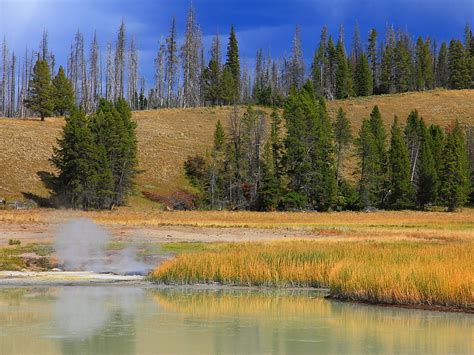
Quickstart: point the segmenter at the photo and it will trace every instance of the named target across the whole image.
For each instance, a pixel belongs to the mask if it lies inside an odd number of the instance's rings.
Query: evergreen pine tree
[[[357,96],[367,96],[372,95],[373,91],[373,80],[372,76],[367,57],[363,52],[357,61],[355,72],[355,92]]]
[[[325,76],[327,69],[326,70],[327,60],[326,56],[327,36],[327,28],[328,27],[324,26],[321,32],[320,41],[318,48],[314,51],[313,60],[311,67],[311,77],[313,81],[313,85],[316,93],[320,96],[325,95],[325,86],[326,80]]]
[[[227,58],[225,66],[230,72],[232,79],[233,80],[228,82],[232,82],[232,95],[231,99],[234,100],[239,101],[240,85],[241,74],[240,73],[240,64],[238,44],[237,38],[235,32],[234,26],[231,26],[228,45],[227,50]],[[225,80],[225,78],[222,79]]]
[[[277,209],[279,202],[281,190],[280,189],[280,185],[278,181],[276,173],[276,169],[273,162],[276,159],[273,157],[272,146],[269,141],[265,146],[264,160],[262,166],[262,180],[258,190],[258,209],[264,211],[273,211]]]
[[[403,137],[402,132],[398,124],[397,118],[395,116],[391,131],[391,141],[389,153],[389,186],[390,190],[389,195],[389,206],[394,209],[405,209],[413,207],[413,188],[410,179],[410,162],[408,156],[408,152]]]
[[[118,99],[115,105],[105,100],[100,100],[98,110],[91,118],[91,129],[94,135],[96,146],[102,145],[105,149],[112,173],[114,185],[114,195],[110,207],[117,205],[121,205],[125,202],[126,198],[133,191],[133,180],[137,173],[137,156],[136,123],[131,120],[131,111],[127,102],[123,99]]]
[[[387,138],[381,114],[378,106],[374,106],[374,107],[370,115],[369,123],[374,137],[377,149],[378,159],[380,162],[382,168],[386,167],[387,157],[386,140]]]
[[[394,52],[393,48],[388,45],[386,45],[382,51],[382,55],[380,75],[380,83],[379,92],[383,94],[387,94],[395,92],[394,77],[393,68],[394,56]]]
[[[51,76],[48,63],[44,60],[38,60],[35,65],[33,71],[32,78],[30,81],[28,95],[25,101],[26,107],[39,114],[43,122],[45,117],[51,115],[54,108],[54,101],[52,95]]]
[[[313,138],[315,144],[312,167],[312,173],[313,177],[315,208],[321,211],[326,211],[334,208],[337,198],[337,188],[336,167],[335,167],[332,123],[327,112],[325,100],[321,97],[318,101],[319,116],[319,120],[315,126],[316,130]],[[314,95],[313,87],[310,82],[307,83],[309,93]]]
[[[451,40],[449,47],[448,57],[449,79],[449,87],[452,89],[463,89],[469,87],[470,77],[470,73],[466,56],[466,53],[462,44],[460,40]]]
[[[325,81],[324,85],[325,89],[325,96],[329,99],[333,100],[336,96],[336,80],[337,58],[337,53],[332,37],[330,36],[327,44],[325,56],[326,56],[325,61],[326,64],[324,70],[324,77]]]
[[[443,153],[445,142],[445,136],[443,130],[437,125],[431,124],[428,131],[430,137],[429,141],[430,145],[430,148],[434,162],[436,176],[438,180],[437,190],[435,194],[436,198],[435,202],[439,202],[440,190],[440,185],[441,181],[440,180],[442,175],[443,159]]]
[[[448,53],[447,46],[445,42],[443,42],[440,48],[436,65],[436,84],[438,87],[447,88],[449,84],[448,61]]]
[[[310,149],[310,132],[312,132],[315,119],[314,114],[314,108],[310,110],[313,116],[306,116],[301,93],[293,86],[285,103],[284,110],[284,116],[287,134],[284,141],[286,150],[284,158],[286,171],[287,171],[290,192],[299,196],[293,196],[291,200],[305,200],[309,193],[309,189],[311,170],[311,160],[308,152]]]
[[[74,96],[74,91],[71,82],[67,78],[65,74],[64,70],[62,66],[60,66],[57,74],[52,81],[52,96],[54,103],[54,110],[58,115],[63,116],[67,112],[73,107],[75,101]]]
[[[105,173],[107,167],[101,159],[100,152],[95,144],[93,135],[88,125],[88,121],[85,114],[81,109],[73,108],[69,117],[66,117],[66,123],[63,129],[62,135],[58,140],[58,148],[54,148],[54,153],[51,161],[55,168],[60,172],[56,180],[55,191],[58,196],[66,200],[68,205],[74,208],[82,208],[86,209],[90,208],[99,207],[98,204],[97,188],[100,183],[100,199],[109,191],[111,186],[106,186],[106,181],[101,182],[101,173]]]
[[[377,190],[379,200],[378,201],[377,206],[383,206],[386,194],[384,185],[386,180],[388,158],[387,160],[386,134],[381,114],[378,106],[374,106],[370,116],[369,122],[374,141],[376,148],[376,163],[374,164],[377,169],[375,172],[375,186]]]
[[[236,99],[235,82],[230,68],[226,66],[223,71],[222,75],[222,79],[220,84],[220,98],[224,104],[231,105]]]
[[[419,158],[417,192],[417,203],[420,208],[424,209],[427,204],[433,203],[436,201],[438,189],[438,179],[435,162],[432,152],[433,143],[432,142],[431,136],[422,118],[420,121],[420,128],[421,144]]]
[[[394,67],[395,65],[394,77],[395,87],[397,92],[406,92],[412,89],[412,77],[413,79],[412,70],[412,64],[410,52],[406,45],[403,41],[399,40],[396,45],[394,52]]]
[[[210,101],[211,105],[215,105],[219,103],[221,98],[221,71],[219,65],[217,61],[213,59],[211,59],[208,66],[204,71],[203,76],[203,84],[204,94],[205,100]]]
[[[336,98],[339,99],[347,98],[349,95],[349,69],[343,46],[342,40],[339,40],[336,49],[336,71],[335,75],[336,79]]]
[[[215,127],[214,136],[214,143],[210,158],[208,161],[208,171],[205,177],[206,182],[202,181],[200,188],[208,191],[208,201],[211,208],[221,208],[224,206],[225,194],[225,181],[224,171],[226,148],[226,139],[224,130],[220,120],[218,120]]]
[[[434,62],[433,57],[431,51],[431,40],[428,38],[425,42],[423,50],[424,50],[424,67],[425,87],[428,89],[433,89],[435,85],[435,75]]]
[[[445,146],[443,152],[443,161],[440,178],[441,184],[440,196],[443,203],[447,208],[449,212],[453,212],[459,207],[463,205],[467,200],[469,194],[470,184],[469,171],[465,138],[458,120],[449,129],[447,134]]]
[[[368,47],[367,55],[370,65],[371,74],[372,74],[373,83],[372,88],[373,86],[373,91],[378,91],[377,88],[377,59],[378,61],[377,54],[377,34],[378,36],[376,29],[372,29],[369,34]]]
[[[220,152],[224,150],[225,146],[225,135],[223,127],[220,120],[218,120],[215,127],[214,136],[214,150]]]
[[[424,45],[423,40],[421,36],[419,36],[417,40],[416,47],[416,74],[417,90],[421,91],[425,89],[425,85],[424,66],[425,62],[424,55]]]
[[[432,59],[430,49],[430,42],[428,38],[424,43],[421,36],[417,39],[416,48],[416,86],[417,90],[421,90],[430,89],[433,87],[434,77]]]
[[[375,138],[369,120],[364,119],[356,142],[357,144],[357,155],[359,159],[360,174],[359,187],[359,192],[361,199],[361,207],[366,208],[379,206],[380,202],[380,193],[381,189],[380,172],[382,168],[378,156],[378,150]]]

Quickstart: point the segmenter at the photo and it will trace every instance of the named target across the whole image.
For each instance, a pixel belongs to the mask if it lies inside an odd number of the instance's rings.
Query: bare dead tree
[[[166,103],[167,107],[171,107],[173,104],[173,98],[176,85],[176,78],[178,61],[177,56],[177,43],[176,22],[174,16],[172,22],[169,35],[166,40],[166,63],[165,78],[167,85],[167,92]]]
[[[16,98],[16,91],[15,87],[16,81],[16,75],[15,71],[16,59],[15,53],[13,51],[11,58],[9,70],[9,84],[8,105],[7,116],[10,117],[14,117],[14,116],[16,112],[16,104],[15,106]]]
[[[128,74],[127,97],[130,105],[133,111],[134,110],[138,109],[138,64],[138,54],[136,49],[134,37],[131,37],[130,44],[128,52]]]
[[[89,67],[89,98],[87,106],[87,111],[90,112],[94,110],[97,106],[101,94],[100,91],[100,87],[101,83],[99,61],[100,60],[99,53],[99,46],[97,38],[96,32],[94,32],[93,40],[91,46],[90,52]]]
[[[114,67],[113,52],[111,43],[108,43],[107,46],[106,70],[106,79],[105,77],[106,85],[106,91],[105,95],[107,100],[112,101],[110,100],[114,100],[115,96],[115,84]]]
[[[215,61],[220,69],[222,66],[221,46],[221,41],[219,33],[218,33],[213,37],[210,51],[211,57],[211,59]]]
[[[291,59],[290,64],[290,72],[291,84],[295,85],[295,86],[300,89],[304,82],[305,70],[305,66],[303,56],[301,41],[301,31],[299,26],[296,26],[295,32],[293,40],[293,46]]]
[[[200,60],[200,51],[202,44],[201,33],[199,27],[196,22],[194,10],[192,6],[189,9],[184,40],[184,43],[181,49],[181,58],[183,66],[183,107],[197,107],[200,103],[200,97],[199,93],[201,69]]]
[[[114,62],[115,66],[114,97],[114,101],[120,98],[124,98],[124,83],[125,61],[125,47],[126,43],[125,32],[125,24],[123,20],[122,21],[118,33],[115,51],[115,58]]]
[[[272,92],[276,95],[282,96],[283,95],[280,78],[279,73],[279,64],[277,60],[274,60],[272,64],[271,75],[271,82]]]
[[[43,31],[41,40],[39,46],[39,58],[47,62],[50,69],[51,79],[54,77],[56,61],[55,56],[49,49],[49,37],[48,32],[45,28]]]
[[[99,49],[99,52],[99,73],[99,77],[98,75],[99,82],[98,87],[99,85],[98,95],[99,99],[104,96],[103,91],[103,77],[104,79],[103,68],[102,55],[100,51]]]
[[[46,29],[43,30],[42,38],[40,43],[39,50],[41,58],[41,60],[48,61],[49,57],[48,40],[48,33]]]
[[[256,203],[258,194],[257,192],[261,182],[261,172],[262,156],[265,132],[265,115],[263,111],[259,110],[248,109],[242,119],[242,151],[246,161],[245,162],[245,179],[249,186],[249,202],[250,206]]]
[[[28,49],[26,48],[22,66],[21,67],[21,77],[19,74],[18,83],[18,102],[17,100],[18,116],[21,117],[25,117],[26,113],[25,104],[24,106],[24,101],[26,97],[28,86]],[[20,74],[20,67],[19,72]]]
[[[165,44],[161,40],[157,55],[155,59],[155,83],[153,103],[153,107],[163,107],[165,102]]]
[[[53,78],[55,74],[53,74],[57,71],[55,69],[56,63],[56,59],[54,54],[52,53],[50,53],[50,67],[51,77]]]
[[[6,38],[4,36],[2,46],[2,62],[1,71],[2,69],[0,92],[0,112],[2,116],[6,116],[7,96],[8,84],[8,80],[9,52],[7,44]]]
[[[245,104],[250,102],[251,100],[251,80],[247,65],[248,64],[244,63],[243,68],[241,82],[241,88],[240,101]]]
[[[87,109],[88,97],[87,72],[87,67],[84,48],[84,39],[82,33],[78,30],[75,36],[74,41],[71,52],[68,66],[70,67],[70,73],[69,78],[73,86],[74,91],[77,105]]]

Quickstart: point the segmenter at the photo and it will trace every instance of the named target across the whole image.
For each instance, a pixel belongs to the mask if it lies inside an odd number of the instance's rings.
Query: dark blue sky
[[[357,20],[364,41],[370,28],[375,27],[383,35],[387,24],[393,23],[395,27],[405,28],[414,35],[431,36],[440,41],[462,37],[466,22],[474,23],[474,0],[325,0],[193,0],[199,22],[205,37],[206,53],[213,33],[219,32],[226,37],[231,23],[236,26],[242,60],[252,66],[256,50],[260,47],[269,48],[275,58],[289,52],[295,25],[299,24],[302,29],[304,55],[308,62],[318,42],[322,25],[328,25],[331,33],[337,37],[340,23],[344,25],[346,34],[346,45],[349,46],[354,26]],[[84,33],[87,44],[91,41],[94,30],[97,30],[101,48],[105,48],[106,41],[114,41],[120,20],[124,17],[128,33],[134,35],[140,52],[140,70],[151,84],[153,77],[153,61],[160,38],[166,36],[172,16],[176,16],[179,34],[183,34],[189,0],[0,0],[0,36],[5,35],[12,48],[18,53],[23,53],[25,46],[32,48],[38,46],[43,28],[48,30],[50,37],[50,46],[60,63],[64,64],[70,44],[78,28]]]

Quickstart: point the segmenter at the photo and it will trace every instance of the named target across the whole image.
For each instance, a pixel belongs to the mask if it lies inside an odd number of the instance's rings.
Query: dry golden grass
[[[189,155],[202,153],[211,146],[214,127],[219,118],[225,126],[231,109],[227,107],[217,108],[172,109],[137,112],[132,115],[138,124],[139,156],[140,169],[144,170],[137,180],[138,197],[132,198],[130,203],[136,209],[147,209],[151,206],[139,193],[144,190],[161,193],[166,193],[189,187],[183,175],[183,163]],[[37,173],[41,171],[50,172],[52,168],[48,161],[52,153],[52,148],[64,122],[62,118],[50,118],[43,122],[36,120],[0,119],[0,196],[10,198],[23,198],[22,193],[32,193],[47,197],[48,193]],[[427,122],[433,122],[444,126],[457,117],[463,122],[471,122],[474,115],[474,90],[461,90],[459,91],[437,91],[358,98],[329,102],[328,107],[332,117],[341,105],[344,108],[356,132],[363,118],[367,117],[375,104],[379,105],[388,129],[395,113],[403,122],[411,109],[418,109]],[[353,167],[348,163],[350,173]]]
[[[315,230],[323,234],[336,235],[352,234],[359,231],[363,232],[369,230],[382,233],[400,233],[411,232],[419,234],[437,232],[460,234],[465,232],[465,236],[474,236],[474,209],[466,208],[456,213],[409,211],[382,211],[373,213],[353,212],[336,212],[328,213],[306,212],[256,212],[242,211],[238,212],[228,211],[177,211],[171,212],[155,210],[146,212],[126,208],[115,211],[84,211],[40,209],[11,211],[7,210],[0,210],[0,223],[57,223],[70,218],[81,217],[91,218],[96,222],[104,224],[151,226],[175,225],[184,226],[209,227],[280,228]]]
[[[443,127],[447,127],[454,119],[459,119],[461,123],[474,123],[474,90],[435,90],[426,92],[414,92],[399,94],[352,98],[344,100],[338,100],[328,103],[328,110],[333,118],[336,116],[337,111],[341,106],[345,111],[348,118],[351,122],[355,133],[359,130],[363,118],[368,118],[371,111],[374,105],[378,105],[387,130],[390,129],[395,114],[403,124],[409,114],[413,109],[417,109],[426,122],[431,123],[435,123]]]
[[[188,284],[218,282],[224,284],[251,286],[303,287],[328,287],[332,296],[345,299],[377,303],[438,306],[461,308],[469,310],[474,310],[474,242],[428,242],[400,241],[382,242],[318,241],[294,241],[262,243],[221,244],[220,251],[210,252],[184,253],[158,267],[149,278],[156,282],[170,284]]]

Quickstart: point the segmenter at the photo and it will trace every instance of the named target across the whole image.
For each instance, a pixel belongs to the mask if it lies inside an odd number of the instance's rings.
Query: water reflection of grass
[[[216,250],[182,254],[172,260],[166,262],[156,269],[151,277],[154,281],[169,284],[188,284],[218,282],[224,284],[252,286],[302,287],[329,287],[332,296],[351,300],[397,304],[455,307],[474,310],[474,243],[464,241],[438,242],[395,241],[385,242],[363,241],[299,241],[261,243],[221,244]]]
[[[375,320],[382,322],[387,326],[396,325],[407,327],[415,327],[425,320],[425,313],[421,311],[409,311],[402,309],[383,307],[377,308],[347,303],[329,301],[323,297],[324,293],[302,290],[285,291],[228,289],[219,290],[173,289],[166,290],[154,290],[150,291],[153,298],[160,306],[169,311],[189,314],[202,317],[239,316],[268,317],[277,316],[289,318],[307,317],[313,320],[323,317],[331,317],[335,320],[339,318],[346,322],[351,322],[355,326]],[[435,318],[446,325],[452,321],[453,325],[457,324],[461,321],[465,321],[467,326],[473,323],[469,315],[447,315],[438,314]]]
[[[431,316],[422,311],[383,307],[372,307],[355,304],[329,301],[309,291],[290,291],[230,290],[188,290],[173,289],[169,290],[150,291],[159,306],[171,313],[179,312],[185,315],[185,319],[204,318],[216,323],[223,319],[251,319],[259,323],[259,330],[273,332],[279,328],[281,333],[290,332],[293,327],[300,329],[305,328],[317,329],[312,334],[316,340],[318,336],[335,340],[343,328],[345,338],[349,343],[354,339],[353,348],[350,352],[362,352],[365,346],[356,347],[364,338],[367,343],[378,344],[379,351],[396,352],[401,344],[416,346],[418,350],[424,346],[428,349],[435,349],[440,353],[460,352],[466,344],[465,339],[469,332],[459,331],[472,327],[472,320],[469,315],[442,313]],[[423,336],[425,330],[429,330],[429,343],[423,345],[426,340]],[[458,344],[458,349],[448,346],[453,344]],[[283,329],[278,327],[284,323]]]
[[[325,300],[320,293],[306,291],[292,292],[282,292],[282,293],[248,290],[184,290],[176,289],[174,290],[166,290],[152,291],[153,298],[163,307],[167,310],[209,317],[229,315],[241,315],[258,316],[264,314],[268,316],[282,314],[286,316],[297,316],[302,314],[309,315],[314,314],[329,315],[330,311],[331,303]]]

